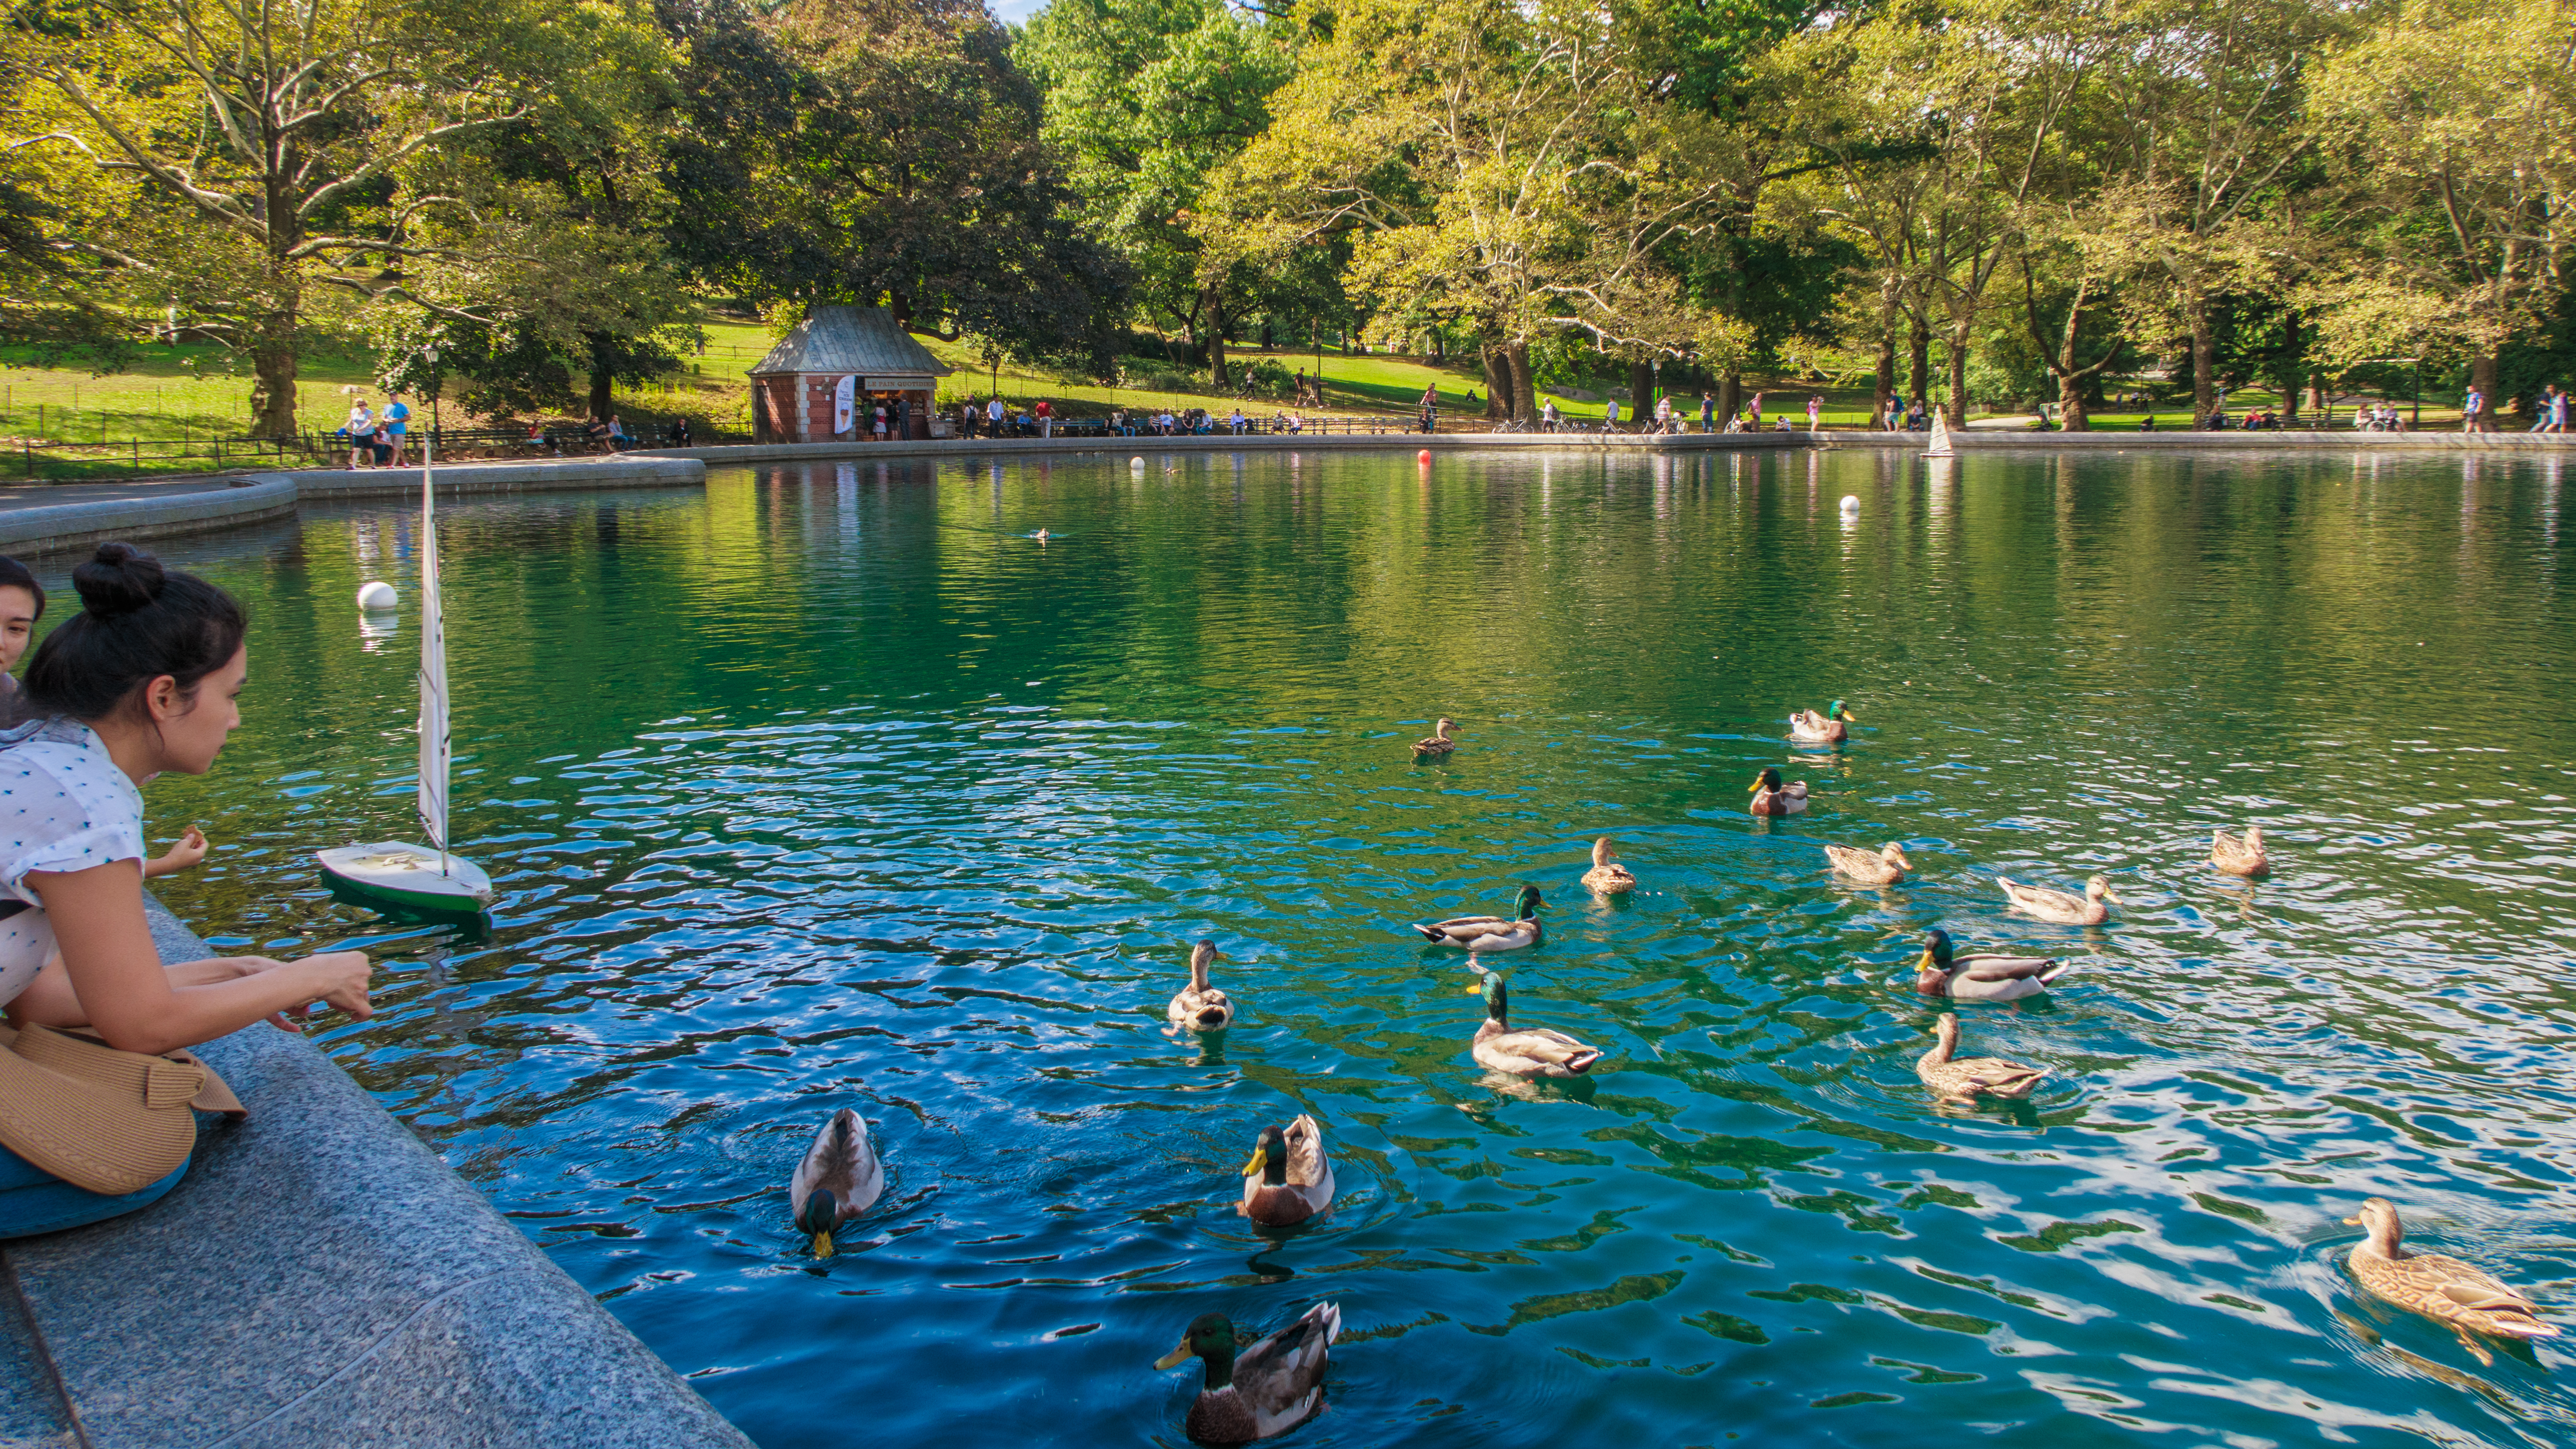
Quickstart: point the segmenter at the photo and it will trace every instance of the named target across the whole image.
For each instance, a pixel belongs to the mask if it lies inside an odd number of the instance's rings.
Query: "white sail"
[[[433,464],[430,439],[423,439],[423,498],[420,541],[421,655],[419,674],[419,757],[417,810],[430,844],[441,853],[444,871],[447,847],[450,759],[449,715],[434,499]]]
[[[1932,417],[1929,442],[1924,455],[1929,458],[1947,458],[1955,455],[1944,408],[1935,407],[1932,411]]]

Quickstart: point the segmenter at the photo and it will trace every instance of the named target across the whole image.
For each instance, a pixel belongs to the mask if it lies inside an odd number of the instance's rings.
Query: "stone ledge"
[[[2463,434],[2455,432],[2374,433],[2343,431],[2114,432],[2080,433],[1956,429],[1949,435],[1960,451],[2027,450],[2285,451],[2428,452],[2534,452],[2543,454],[2576,451],[2576,434],[2557,435],[2503,434]],[[1927,434],[1854,431],[1817,434],[1814,440],[1825,447],[1862,447],[1919,451],[1926,445]]]
[[[187,1179],[147,1209],[100,1225],[11,1243],[0,1252],[67,1402],[78,1444],[103,1449],[324,1446],[541,1446],[748,1449],[748,1441],[324,1055],[305,1040],[260,1024],[202,1049],[253,1112],[250,1121],[206,1128]],[[186,927],[154,907],[154,936],[166,960],[208,954]],[[38,1388],[0,1368],[0,1385],[13,1399]]]
[[[631,486],[682,486],[704,482],[705,465],[688,458],[646,453],[626,453],[599,457],[503,463],[441,464],[435,471],[440,496],[503,492],[592,489]],[[299,470],[258,476],[291,480],[305,501],[420,494],[421,474],[417,466],[404,468]]]
[[[1661,452],[1761,450],[1813,446],[1821,436],[1802,433],[1689,434],[1601,434],[1596,432],[1546,434],[1420,433],[1149,437],[956,439],[874,443],[845,442],[741,445],[652,450],[650,456],[698,459],[710,464],[934,457],[1128,455],[1211,452],[1399,451],[1429,449],[1435,452],[1544,449]]]
[[[56,552],[114,538],[163,537],[228,528],[293,513],[299,496],[296,483],[279,475],[257,475],[229,487],[174,493],[170,496],[95,501],[21,508],[0,512],[0,545],[32,553]]]

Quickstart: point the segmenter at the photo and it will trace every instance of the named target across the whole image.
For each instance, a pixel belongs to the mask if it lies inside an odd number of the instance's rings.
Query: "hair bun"
[[[79,565],[73,572],[73,583],[88,613],[104,618],[114,618],[141,610],[158,598],[166,584],[163,566],[153,553],[127,543],[112,541],[99,545],[92,560]]]

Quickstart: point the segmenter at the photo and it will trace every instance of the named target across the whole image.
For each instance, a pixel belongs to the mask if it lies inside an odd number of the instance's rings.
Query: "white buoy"
[[[1841,499],[1840,508],[1841,513],[1847,516],[1857,515],[1861,508],[1860,501],[1856,496],[1846,495]]]
[[[1145,467],[1145,460],[1140,456],[1133,456],[1130,461],[1131,471],[1143,471]]]
[[[398,597],[395,589],[388,583],[381,581],[369,581],[362,585],[356,596],[358,606],[363,610],[389,610],[397,607]]]

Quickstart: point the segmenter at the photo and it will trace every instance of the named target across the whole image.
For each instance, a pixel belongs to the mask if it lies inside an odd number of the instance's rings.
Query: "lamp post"
[[[439,414],[439,398],[443,389],[437,364],[441,356],[439,347],[433,342],[421,348],[420,356],[430,365],[430,398],[432,406],[432,423],[430,431],[430,444],[433,451],[441,444]]]
[[[1657,416],[1652,410],[1652,404],[1660,402],[1662,396],[1660,382],[1661,357],[1651,358],[1651,375],[1649,407],[1649,416]]]

